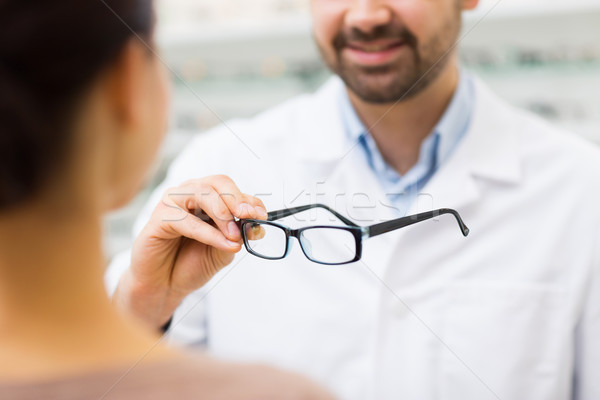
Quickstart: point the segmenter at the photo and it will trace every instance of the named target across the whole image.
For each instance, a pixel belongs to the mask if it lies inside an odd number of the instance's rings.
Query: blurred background
[[[300,93],[313,91],[330,76],[320,59],[312,40],[308,0],[158,0],[159,23],[158,40],[164,61],[170,70],[173,83],[173,104],[171,112],[171,129],[164,144],[155,174],[144,190],[126,207],[106,217],[105,249],[108,258],[131,245],[131,227],[137,213],[154,187],[161,181],[170,162],[195,135],[229,118],[250,116]],[[496,93],[513,104],[528,109],[582,137],[600,145],[600,0],[482,0],[477,10],[465,14],[460,43],[462,64],[487,82]]]

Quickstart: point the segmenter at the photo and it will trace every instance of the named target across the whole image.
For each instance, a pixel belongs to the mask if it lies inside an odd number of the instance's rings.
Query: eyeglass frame
[[[277,210],[269,212],[266,220],[252,219],[239,219],[238,222],[246,250],[251,254],[260,258],[271,260],[279,260],[287,257],[291,248],[291,238],[295,237],[298,241],[301,249],[306,258],[313,262],[324,265],[342,265],[352,263],[360,260],[362,256],[363,240],[433,218],[445,214],[450,214],[454,216],[464,237],[469,236],[470,230],[465,224],[457,211],[449,208],[444,208],[411,215],[367,226],[360,226],[324,204],[316,203],[313,204]],[[352,233],[355,241],[355,256],[352,260],[333,263],[316,260],[308,255],[302,243],[301,234],[306,230],[323,228],[344,230]],[[272,257],[255,252],[249,243],[245,228],[247,224],[254,224],[274,226],[284,231],[286,236],[285,250],[282,256]],[[347,225],[346,226],[326,225],[315,225],[294,229],[273,221],[287,217],[314,208],[325,209]]]

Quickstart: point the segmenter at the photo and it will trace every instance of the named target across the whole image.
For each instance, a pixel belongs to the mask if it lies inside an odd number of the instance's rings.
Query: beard
[[[333,53],[327,51],[322,44],[317,44],[323,58],[329,69],[340,77],[351,91],[362,100],[368,103],[381,104],[398,102],[412,98],[429,86],[444,70],[452,54],[461,26],[460,10],[446,20],[442,29],[426,42],[420,43],[416,36],[404,26],[396,22],[383,26],[378,26],[368,34],[355,28],[341,31],[336,35],[332,43]],[[348,47],[349,42],[367,43],[382,39],[387,40],[402,41],[404,47],[398,57],[391,62],[380,66],[366,66],[358,65],[345,58],[343,50]]]

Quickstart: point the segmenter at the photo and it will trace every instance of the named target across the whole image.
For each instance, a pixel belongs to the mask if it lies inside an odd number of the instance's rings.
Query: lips
[[[348,43],[346,46],[354,50],[370,53],[382,52],[389,49],[403,45],[403,41],[396,41],[392,42],[367,43],[354,42]]]
[[[390,63],[400,56],[400,53],[407,47],[405,42],[401,41],[388,41],[356,42],[348,42],[342,51],[345,57],[351,62],[358,65],[373,67],[374,66],[382,66]]]

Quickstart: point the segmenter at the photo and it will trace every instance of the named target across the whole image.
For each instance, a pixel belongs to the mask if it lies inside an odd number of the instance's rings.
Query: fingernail
[[[259,206],[254,207],[254,208],[260,219],[261,218],[265,219],[269,216],[268,215],[266,211],[263,207]]]
[[[236,242],[230,241],[231,240],[226,240],[226,244],[230,247],[235,248],[239,246],[240,245]]]
[[[228,232],[230,237],[235,237],[239,234],[239,230],[236,223],[234,221],[230,221],[227,226]]]
[[[238,205],[237,210],[237,214],[240,215],[247,214],[252,208],[249,204],[245,203],[242,203]]]

